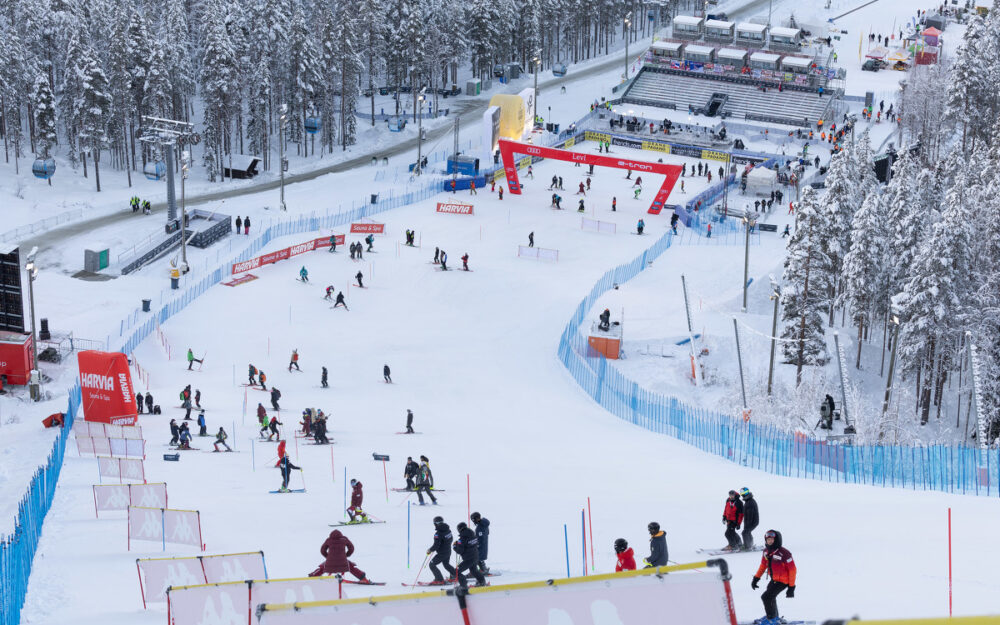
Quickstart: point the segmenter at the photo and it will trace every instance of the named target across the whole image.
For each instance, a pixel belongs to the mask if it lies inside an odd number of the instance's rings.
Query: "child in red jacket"
[[[636,564],[633,550],[628,545],[627,540],[620,538],[615,541],[614,546],[617,557],[616,572],[636,570]]]

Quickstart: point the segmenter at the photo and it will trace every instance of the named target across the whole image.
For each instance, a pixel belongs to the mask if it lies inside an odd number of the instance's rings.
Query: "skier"
[[[441,253],[440,258],[440,262],[442,271],[447,271],[447,256],[446,252],[442,250]]]
[[[276,388],[272,387],[270,395],[271,399],[272,409],[276,411],[280,411],[280,408],[278,404],[278,400],[280,399],[281,395],[280,391]]]
[[[303,421],[299,422],[302,427],[303,435],[306,437],[310,437],[312,435],[313,423],[312,408],[308,408],[303,410]]]
[[[320,548],[320,553],[326,559],[317,569],[310,573],[308,577],[318,577],[324,574],[334,575],[349,572],[357,578],[360,584],[371,584],[365,573],[347,558],[352,555],[354,551],[353,543],[338,530],[333,530]]]
[[[142,414],[143,410],[143,403],[144,399],[142,394],[141,393],[136,393],[137,411],[138,414]]]
[[[586,195],[584,182],[580,182],[579,185],[579,189],[577,193],[578,194]]]
[[[182,403],[181,407],[186,409],[186,414],[183,420],[190,420],[190,413],[192,408],[191,401],[191,392],[190,385],[187,385],[181,392],[179,396]]]
[[[219,452],[219,446],[220,444],[225,447],[227,451],[231,452],[232,450],[225,441],[228,437],[227,433],[226,433],[222,427],[220,427],[218,432],[216,435],[216,440],[214,444],[214,452]]]
[[[203,362],[202,359],[195,358],[192,349],[189,348],[187,352],[187,360],[189,364],[188,370],[191,370],[194,362],[198,362],[200,364]]]
[[[285,493],[289,492],[288,485],[292,468],[293,469],[301,471],[301,468],[296,466],[291,462],[289,454],[286,451],[278,462],[276,466],[280,469],[282,477],[282,485],[278,492]]]
[[[326,434],[327,430],[327,420],[320,410],[320,413],[317,417],[314,423],[314,429],[313,436],[316,444],[329,444],[330,442]]]
[[[470,516],[471,521],[476,525],[475,533],[478,540],[479,562],[479,566],[480,572],[484,575],[489,575],[489,569],[486,563],[488,555],[488,544],[490,529],[490,521],[482,516],[479,512],[473,512]]]
[[[347,511],[351,522],[368,522],[367,516],[363,511],[361,507],[363,502],[363,487],[362,483],[355,479],[350,480],[351,490],[351,504]]]
[[[326,367],[324,366],[321,373],[321,384],[322,388],[328,388],[328,372]]]
[[[149,392],[145,395],[146,411],[147,413],[152,414],[154,413],[154,402],[152,394]]]
[[[430,563],[430,569],[435,579],[428,585],[443,585],[447,583],[436,565],[441,565],[448,571],[450,580],[455,578],[457,572],[450,564],[450,550],[453,538],[450,528],[441,516],[436,516],[433,520],[435,530],[433,542],[426,555],[435,554]]]
[[[728,542],[728,546],[722,550],[727,551],[738,551],[741,547],[741,541],[739,536],[736,531],[740,528],[743,520],[743,504],[740,500],[737,491],[731,490],[725,504],[723,518],[723,522],[726,526],[725,536]]]
[[[642,187],[636,187],[634,190],[634,199],[638,199],[642,191]]]
[[[201,409],[200,402],[201,397],[201,393],[200,389],[196,389],[195,392],[194,400],[195,404],[195,407]]]
[[[677,235],[677,225],[679,218],[676,212],[672,214],[670,221],[670,226],[673,234]]]
[[[645,568],[664,566],[668,564],[668,551],[665,536],[665,532],[660,529],[659,523],[655,522],[648,523],[648,530],[650,534],[650,555],[644,560]]]
[[[616,212],[617,201],[616,197],[613,197],[611,209],[612,212]]]
[[[529,242],[529,246],[527,247],[534,247],[534,235],[533,230],[531,233],[530,231],[528,238]]]
[[[564,190],[563,180],[562,176],[558,177],[558,189],[563,190]]]
[[[477,195],[475,182],[475,178],[470,181],[470,195]]]
[[[426,456],[420,455],[421,462],[416,482],[416,490],[418,497],[419,505],[424,506],[423,493],[426,493],[430,498],[433,504],[437,506],[437,501],[431,491],[433,484],[433,476],[429,466],[429,461]]]
[[[412,426],[413,420],[413,413],[411,409],[407,409],[406,424],[406,433],[411,434],[415,432]]]
[[[248,382],[251,387],[257,385],[256,374],[257,376],[258,370],[254,366],[250,363],[248,371]]]
[[[504,189],[502,185],[498,187],[498,199],[502,201],[503,197]]]
[[[367,244],[367,251],[371,253],[372,249],[374,241],[374,236],[373,234],[369,234],[365,239],[365,243]]]
[[[205,418],[205,410],[200,410],[197,421],[200,429],[199,432],[199,436],[203,437],[208,436],[207,431],[207,426]]]
[[[279,425],[283,425],[283,423],[279,421],[276,416],[272,416],[268,427],[270,431],[267,440],[271,441],[273,436],[277,436],[279,441],[281,439],[280,434],[278,428]]]
[[[527,172],[527,177],[533,179],[533,170],[531,165],[529,165]]]
[[[585,208],[584,201],[582,198],[579,200],[578,211],[578,212],[582,213],[586,210]]]
[[[169,424],[172,437],[168,445],[173,446],[178,444],[179,440],[179,428],[177,424],[175,419],[171,419]]]
[[[299,273],[300,277],[300,281],[304,283],[308,283],[308,272],[304,265],[302,267]]]
[[[644,220],[640,218],[637,224],[637,234],[641,235],[643,234],[644,226]]]
[[[633,549],[629,547],[627,541],[623,538],[617,538],[614,544],[614,549],[617,556],[617,562],[615,572],[628,571],[636,570],[636,563],[634,557],[634,553]]]
[[[552,178],[551,184],[548,190],[552,190],[558,186],[558,177],[554,174]]]
[[[293,351],[290,357],[290,362],[288,368],[289,371],[291,371],[293,367],[300,372],[301,370],[298,364],[299,357],[297,349],[293,349]]]
[[[415,490],[415,479],[418,477],[420,468],[418,464],[410,457],[408,457],[404,470],[404,477],[406,480],[406,489],[410,491]]]
[[[439,262],[440,250],[438,247],[435,247],[435,252],[433,260],[433,264],[438,264]]]
[[[334,309],[339,306],[344,306],[345,310],[349,310],[346,304],[342,290],[340,293],[339,291],[334,305]]]
[[[754,544],[752,532],[759,524],[759,516],[757,503],[749,489],[745,487],[740,489],[740,494],[743,500],[744,513],[742,537],[743,541],[743,550],[748,551],[753,550]]]
[[[186,423],[183,423],[179,429],[179,442],[178,449],[191,450],[190,443],[191,437],[189,429]]]
[[[627,171],[626,179],[631,179],[631,175],[632,173],[630,168],[628,168]]]
[[[363,281],[363,274],[360,270],[356,275],[355,277],[357,281],[357,283],[360,288],[364,288]]]
[[[762,576],[766,570],[770,578],[766,589],[761,597],[765,610],[765,617],[761,621],[761,625],[776,625],[780,622],[778,614],[776,597],[787,588],[786,597],[793,598],[794,594],[797,570],[791,553],[782,546],[782,537],[779,531],[771,529],[765,533],[765,546],[760,565],[752,580],[751,587],[756,590]]]
[[[352,242],[349,247],[350,255],[350,259],[354,260],[356,256],[356,243]]]
[[[247,216],[244,219],[244,234],[247,235],[249,234],[250,224],[250,218],[251,217]]]
[[[634,182],[633,187],[641,187],[642,183],[642,179],[641,176],[637,176]]]
[[[329,285],[326,289],[325,293],[324,300],[331,301],[332,301],[333,295],[335,289],[333,285]]]
[[[336,235],[332,233],[329,240],[330,244],[330,248],[329,253],[335,253],[336,251],[336,246],[337,244],[336,239]]]
[[[391,374],[389,366],[386,363],[383,368],[383,373],[385,383],[392,383]]]
[[[459,585],[464,588],[467,586],[467,579],[463,572],[468,571],[472,573],[476,580],[478,586],[486,585],[485,577],[479,567],[479,550],[478,539],[474,531],[468,527],[466,523],[461,522],[456,526],[459,533],[458,539],[453,543],[453,548],[460,559],[456,572]]]

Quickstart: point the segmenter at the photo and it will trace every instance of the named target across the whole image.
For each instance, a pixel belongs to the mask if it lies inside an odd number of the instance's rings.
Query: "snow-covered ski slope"
[[[613,539],[623,536],[644,557],[648,522],[656,519],[666,529],[672,561],[701,560],[696,549],[723,545],[722,506],[727,490],[748,486],[759,500],[763,530],[780,529],[800,568],[796,598],[780,602],[788,618],[940,616],[948,611],[947,508],[954,511],[955,614],[995,612],[1000,585],[991,571],[1000,551],[991,537],[992,521],[1000,511],[998,500],[780,478],[744,468],[618,420],[598,407],[572,380],[555,356],[560,333],[579,301],[607,268],[631,259],[665,230],[670,217],[645,215],[649,196],[633,201],[621,172],[598,169],[587,202],[599,219],[618,223],[615,236],[583,232],[573,191],[563,192],[565,211],[552,211],[547,181],[556,173],[571,190],[587,171],[562,162],[537,164],[523,196],[448,194],[382,215],[388,230],[362,262],[352,262],[345,250],[314,252],[253,271],[260,279],[234,287],[216,286],[162,327],[176,351],[170,362],[153,337],[136,350],[165,414],[140,418],[148,439],[147,479],[167,482],[172,507],[199,510],[208,554],[264,550],[271,578],[303,576],[320,562],[318,547],[344,511],[344,475],[365,483],[365,508],[387,524],[343,529],[358,548],[352,559],[376,581],[412,582],[432,538],[431,517],[441,513],[452,526],[466,519],[466,501],[492,521],[489,566],[503,571],[505,583],[565,576],[562,524],[569,524],[571,572],[581,573],[579,512],[591,497],[598,572],[614,569]],[[153,542],[127,553],[125,517],[94,519],[91,484],[98,482],[96,460],[69,455],[34,566],[24,623],[163,623],[164,606],[142,611],[134,558],[161,555]],[[279,485],[274,443],[251,443],[257,401],[270,408],[268,394],[243,387],[248,362],[264,370],[282,394],[280,419],[289,438],[305,407],[319,407],[329,414],[333,447],[287,443],[308,492],[293,496],[268,494]],[[641,279],[662,281],[663,292],[678,291],[678,272],[733,298],[740,292],[740,247],[694,248],[679,243],[666,252]],[[179,463],[164,463],[169,419],[183,417],[174,397],[188,382],[202,391],[210,433],[224,426],[240,454],[183,453]],[[381,465],[371,453],[390,454],[389,486],[401,486],[405,456],[429,455],[440,493],[440,506],[413,507],[408,569],[407,504],[416,497],[385,490]],[[737,614],[744,621],[763,614],[757,594],[748,587],[759,557],[731,555]],[[780,242],[766,240],[751,258],[751,276],[768,272],[780,254]],[[531,231],[537,246],[560,250],[557,264],[515,257]],[[435,202],[456,199],[475,203],[474,216],[435,213]],[[189,346],[208,355],[201,372],[189,372],[178,355]],[[350,311],[332,310],[322,293],[328,284],[345,291]],[[452,271],[443,273],[429,263],[436,245],[448,251]],[[418,231],[423,248],[396,248],[407,228]],[[407,408],[412,409],[420,436],[401,436]],[[297,347],[303,372],[287,372],[289,354]],[[359,268],[364,271],[367,289],[346,288]],[[629,235],[639,217],[646,218],[648,237]],[[680,314],[680,295],[655,303]],[[277,250],[311,237],[303,235],[271,242]],[[320,366],[329,368],[330,389],[319,388]],[[309,269],[311,285],[295,281],[302,264]],[[462,273],[460,257],[468,251],[473,272]],[[392,367],[393,385],[382,381],[382,365]],[[212,439],[195,437],[195,446],[210,451]],[[333,198],[338,190],[330,187],[315,197]],[[618,196],[618,213],[609,212],[611,195]]]

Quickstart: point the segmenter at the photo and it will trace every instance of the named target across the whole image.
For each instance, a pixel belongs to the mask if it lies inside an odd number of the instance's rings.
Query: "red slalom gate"
[[[510,194],[522,194],[514,154],[522,154],[557,160],[591,165],[658,174],[663,174],[665,178],[647,213],[658,215],[665,205],[666,201],[682,170],[681,166],[634,160],[618,157],[591,154],[583,152],[573,152],[557,148],[543,147],[500,138],[499,147]]]

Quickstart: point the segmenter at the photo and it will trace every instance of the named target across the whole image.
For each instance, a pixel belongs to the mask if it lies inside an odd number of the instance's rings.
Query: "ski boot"
[[[286,487],[281,487],[278,492],[281,493],[286,493],[290,492],[288,488]]]

